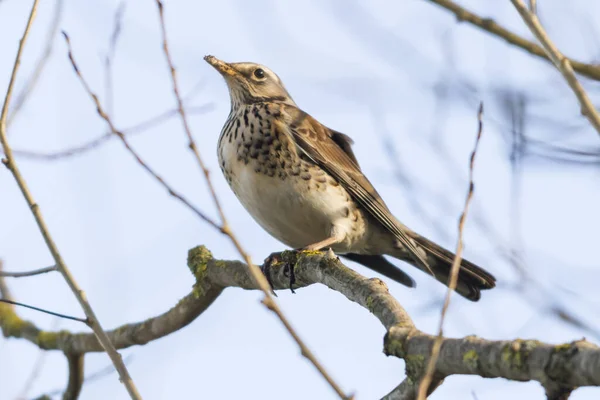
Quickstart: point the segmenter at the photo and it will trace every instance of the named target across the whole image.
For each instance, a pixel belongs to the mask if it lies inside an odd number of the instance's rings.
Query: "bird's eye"
[[[261,79],[265,78],[265,73],[263,69],[259,68],[253,71],[255,72],[253,73],[256,78]]]

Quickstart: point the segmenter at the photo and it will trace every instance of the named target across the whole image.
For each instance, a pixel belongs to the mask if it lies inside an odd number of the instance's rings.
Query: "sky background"
[[[548,310],[560,306],[600,332],[598,319],[600,266],[597,256],[600,192],[600,139],[579,114],[578,103],[560,76],[549,64],[465,24],[457,24],[454,16],[424,0],[313,0],[309,1],[243,0],[201,1],[165,0],[165,13],[170,46],[183,93],[193,92],[186,104],[206,111],[190,115],[192,130],[234,231],[256,262],[285,247],[265,233],[242,208],[218,170],[215,145],[230,108],[224,80],[201,58],[209,53],[230,62],[251,61],[266,65],[278,74],[299,106],[326,125],[352,136],[360,164],[396,216],[411,228],[449,248],[455,247],[456,226],[468,185],[468,159],[476,136],[478,102],[485,105],[484,131],[475,167],[476,190],[464,235],[466,257],[496,274],[499,286],[474,304],[454,295],[444,328],[447,336],[477,335],[489,339],[533,338],[558,344],[586,337],[598,343],[600,337],[589,330],[566,325]],[[189,292],[194,281],[186,266],[187,250],[204,243],[218,259],[239,258],[229,241],[170,197],[129,155],[118,140],[112,140],[87,153],[50,162],[21,155],[16,159],[67,263],[106,329],[163,313]],[[121,351],[144,399],[205,398],[324,399],[336,396],[300,353],[277,319],[259,303],[260,293],[228,288],[203,315],[183,330],[147,345]],[[380,398],[404,379],[404,362],[382,354],[384,328],[364,309],[327,288],[317,285],[296,292],[280,292],[278,300],[292,324],[346,392],[356,392],[358,400]],[[88,142],[107,131],[69,64],[63,39],[56,34],[51,57],[33,95],[9,128],[9,140],[15,150],[51,153]],[[114,62],[112,114],[117,127],[124,129],[176,107],[163,50],[155,1],[128,0]],[[179,118],[172,118],[131,138],[131,143],[147,162],[206,213],[217,216],[202,176],[188,148]],[[103,102],[107,101],[104,62],[119,1],[65,1],[59,27],[69,33],[81,71]],[[0,255],[7,271],[24,271],[54,264],[10,172],[0,168]],[[600,19],[600,3],[590,0],[565,1],[539,1],[540,16],[555,43],[571,57],[594,61],[600,50],[593,21]],[[544,398],[541,385],[452,375],[430,399],[519,399]],[[410,266],[402,265],[418,282],[415,290],[387,281],[391,293],[404,306],[421,330],[434,333],[446,288]],[[8,281],[16,300],[72,315],[83,314],[59,274]],[[27,341],[0,338],[0,399],[17,399],[41,352]],[[0,0],[0,87],[3,94],[32,1]],[[510,162],[514,127],[509,100],[524,99],[526,113],[522,127],[528,138],[557,148],[581,149],[594,154],[560,161],[548,156],[547,147],[534,146],[518,165]],[[16,89],[19,93],[44,49],[56,2],[43,0],[24,54]],[[41,371],[26,399],[65,388],[67,370],[63,354],[48,351]],[[480,2],[472,0],[459,3],[525,36],[531,37],[509,1]],[[124,399],[128,396],[114,373],[85,385],[80,399]],[[86,331],[83,325],[18,308],[18,313],[41,327]],[[87,375],[110,365],[106,354],[86,355]],[[578,389],[571,398],[579,400],[598,398],[598,389]],[[526,281],[508,258],[515,253],[531,281]],[[583,81],[595,100],[600,84]],[[367,277],[376,274],[358,265],[348,264]]]

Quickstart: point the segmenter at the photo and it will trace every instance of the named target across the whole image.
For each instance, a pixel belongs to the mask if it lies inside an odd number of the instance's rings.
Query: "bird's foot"
[[[283,257],[281,252],[274,252],[265,259],[263,265],[261,266],[261,270],[265,276],[271,288],[272,292],[275,296],[274,288],[271,275],[271,268],[276,265],[279,266],[282,264],[284,269],[283,271],[285,276],[289,278],[289,287],[292,293],[295,293],[293,286],[296,282],[293,265],[284,257]]]
[[[300,255],[313,255],[318,253],[331,251],[331,248],[321,248],[317,250],[308,246],[304,248],[299,248],[289,251],[279,252],[275,252],[271,254],[264,260],[263,264],[260,268],[267,280],[271,288],[272,293],[275,295],[271,274],[271,267],[276,266],[280,267],[283,263],[283,272],[286,277],[289,278],[289,288],[291,292],[295,294],[294,286],[296,282],[296,279],[294,267],[296,262]]]
[[[289,277],[289,288],[292,293],[295,294],[293,287],[296,281],[294,270],[294,265],[293,265],[288,262],[286,262],[286,264],[284,268],[284,275],[288,277]]]
[[[271,267],[276,266],[281,266],[283,263],[283,272],[285,276],[289,278],[289,288],[293,294],[295,292],[293,287],[296,281],[293,265],[288,258],[283,255],[287,252],[275,252],[268,256],[261,267],[261,270],[266,277],[272,289],[273,289],[273,285],[271,275]]]

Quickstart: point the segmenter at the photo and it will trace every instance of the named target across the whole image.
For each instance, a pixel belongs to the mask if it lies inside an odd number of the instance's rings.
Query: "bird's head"
[[[294,105],[295,104],[278,76],[268,68],[262,65],[248,62],[232,63],[227,63],[218,59],[213,56],[209,55],[204,57],[204,60],[214,67],[224,78],[228,86],[233,107],[241,105],[251,104],[261,102],[276,102]]]

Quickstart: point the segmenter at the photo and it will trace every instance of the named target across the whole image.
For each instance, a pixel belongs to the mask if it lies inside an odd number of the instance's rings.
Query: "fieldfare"
[[[256,221],[271,235],[288,246],[297,249],[317,250],[329,248],[341,256],[364,265],[373,270],[409,287],[415,287],[413,279],[386,259],[385,254],[410,263],[447,285],[454,254],[406,227],[393,216],[381,197],[361,170],[351,147],[353,141],[346,135],[326,127],[297,107],[278,76],[265,66],[253,63],[226,63],[212,56],[206,56],[205,60],[223,76],[229,89],[231,110],[218,141],[218,156],[220,167],[228,183],[239,200]],[[479,300],[481,290],[495,287],[495,278],[485,270],[466,260],[462,260],[458,277],[457,292],[471,301]]]

